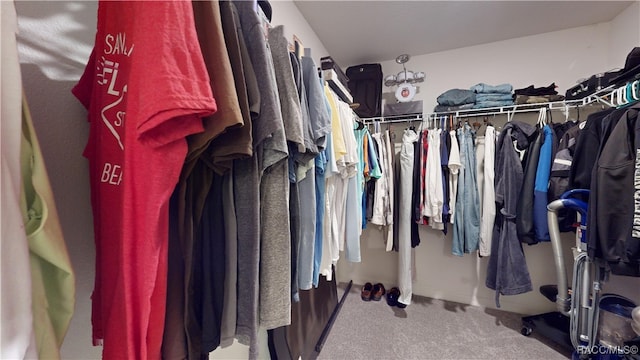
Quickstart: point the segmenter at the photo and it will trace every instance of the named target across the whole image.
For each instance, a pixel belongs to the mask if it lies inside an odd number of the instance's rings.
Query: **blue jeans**
[[[460,150],[460,154],[462,166],[460,170],[458,181],[458,189],[456,203],[455,217],[453,229],[453,242],[452,253],[458,256],[478,250],[480,231],[480,219],[479,196],[476,175],[476,158],[474,144],[474,137],[475,133],[467,123],[463,128],[457,130],[457,134]]]
[[[476,95],[471,90],[457,89],[450,89],[437,97],[438,104],[448,106],[454,106],[471,103],[475,103],[476,99]]]
[[[480,101],[475,104],[473,108],[476,109],[487,108],[494,107],[511,106],[515,103],[511,100],[507,100],[509,101]]]
[[[511,93],[513,89],[512,84],[502,84],[494,86],[483,83],[479,83],[470,88],[470,90],[479,93]]]

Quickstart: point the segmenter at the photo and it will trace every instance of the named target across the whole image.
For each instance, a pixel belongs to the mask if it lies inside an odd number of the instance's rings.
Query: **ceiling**
[[[298,8],[336,62],[342,67],[358,64],[391,60],[401,54],[420,55],[566,29],[609,21],[633,3],[633,1],[342,1],[294,0]]]

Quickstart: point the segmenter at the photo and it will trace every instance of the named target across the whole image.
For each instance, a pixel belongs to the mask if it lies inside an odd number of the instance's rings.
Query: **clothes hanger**
[[[625,93],[626,86],[613,90],[611,94],[612,104],[615,107],[620,107],[627,104],[626,103],[623,97],[624,91]]]
[[[536,126],[540,129],[544,126],[543,123],[543,118],[545,113],[543,108],[540,108],[539,110],[537,124],[536,122]]]
[[[508,109],[507,112],[507,122],[511,122],[512,121],[515,114],[515,106],[513,110],[511,113]]]
[[[473,122],[472,125],[474,129],[474,130],[478,131],[481,128],[482,124],[483,123],[478,122],[476,117],[476,121]],[[486,123],[486,116],[484,116],[484,123]]]
[[[634,101],[636,101],[640,100],[640,80],[636,80],[632,83],[631,90],[631,96]]]
[[[623,105],[625,105],[629,104],[629,100],[627,97],[627,85],[619,89],[619,95],[621,98],[623,102],[622,106]]]
[[[483,121],[486,127],[487,126],[493,126],[492,122],[491,122],[487,116],[485,116],[483,120]],[[495,116],[496,116],[494,113],[493,117],[495,120]]]

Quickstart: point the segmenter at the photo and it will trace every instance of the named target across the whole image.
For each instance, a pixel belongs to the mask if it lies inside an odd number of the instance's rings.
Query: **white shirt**
[[[462,166],[460,155],[459,147],[455,130],[451,130],[449,133],[451,140],[451,147],[449,157],[449,161],[448,166],[450,170],[449,185],[449,192],[450,196],[449,200],[450,218],[450,222],[453,223],[454,221],[455,207],[457,195],[458,179],[458,175],[460,170]]]
[[[430,224],[435,229],[444,229],[443,225],[437,225],[443,222],[442,216],[444,200],[441,161],[440,144],[441,142],[440,137],[441,133],[441,129],[433,129],[428,134],[428,150],[426,167],[425,190],[425,201],[423,209],[423,215],[431,218]]]

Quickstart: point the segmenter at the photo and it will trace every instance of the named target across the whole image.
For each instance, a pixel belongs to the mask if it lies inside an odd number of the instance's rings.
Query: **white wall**
[[[451,88],[467,88],[481,82],[493,85],[509,83],[518,89],[529,85],[546,86],[555,82],[561,95],[578,80],[609,69],[609,38],[616,35],[616,63],[622,55],[622,62],[631,48],[639,45],[635,36],[618,36],[617,32],[625,31],[634,33],[628,29],[638,29],[637,2],[615,19],[614,23],[604,23],[448,51],[424,55],[414,54],[407,64],[407,70],[426,72],[426,81],[420,84],[415,100],[423,100],[425,114],[432,111],[438,95]],[[421,244],[415,250],[416,276],[413,286],[414,294],[469,304],[495,308],[495,292],[485,287],[487,258],[480,259],[476,254],[468,254],[463,257],[451,256],[451,231],[446,237],[440,232],[420,227]],[[342,281],[353,279],[356,284],[368,282],[383,282],[388,288],[397,284],[397,254],[384,252],[381,235],[379,230],[368,228],[362,237],[362,264],[351,264],[341,259],[338,268],[338,278]],[[528,314],[533,314],[553,310],[554,305],[540,295],[538,289],[541,284],[556,284],[551,247],[548,242],[532,246],[525,246],[524,250],[533,285],[534,292],[515,296],[501,296],[502,309]],[[615,290],[640,302],[640,279],[614,278]],[[393,61],[382,62],[384,76],[398,73],[403,68]],[[570,259],[571,237],[565,236],[565,258]],[[390,92],[384,96],[389,101],[396,101]],[[382,91],[392,92],[396,88],[386,88]]]
[[[426,79],[424,83],[419,84],[419,93],[415,100],[424,100],[425,112],[431,112],[436,104],[437,96],[452,88],[466,89],[478,83],[482,82],[494,85],[510,82],[516,89],[533,84],[537,86],[546,86],[555,81],[560,93],[573,86],[578,79],[587,77],[607,68],[608,35],[610,30],[610,23],[602,23],[594,25],[581,27],[549,33],[525,37],[447,51],[424,55],[413,54],[407,65],[408,70],[426,72]],[[382,62],[384,76],[401,72],[402,66],[392,61]],[[396,89],[386,88],[382,91],[391,91]]]
[[[608,58],[608,65],[607,69],[612,69],[623,68],[627,54],[631,51],[633,47],[640,46],[640,2],[636,1],[611,21],[611,29],[608,40],[609,45]]]
[[[312,49],[311,57],[315,60],[316,65],[320,66],[320,58],[329,55],[324,45],[315,33],[311,27],[302,15],[293,1],[289,0],[270,1],[273,10],[272,25],[284,25],[284,35],[291,43],[294,35],[298,36],[304,47]]]

